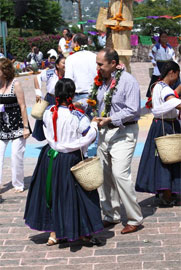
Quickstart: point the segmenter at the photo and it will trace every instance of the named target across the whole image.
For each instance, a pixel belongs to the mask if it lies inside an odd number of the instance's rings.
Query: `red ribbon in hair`
[[[53,122],[54,138],[55,142],[57,142],[57,129],[56,122],[58,117],[58,113],[59,99],[57,96],[55,99],[56,101],[56,105],[52,107],[50,111],[53,112],[52,120]],[[84,114],[84,110],[80,109],[75,107],[72,102],[72,98],[70,97],[67,99],[68,107],[70,111],[75,110],[79,111]]]
[[[53,112],[52,120],[53,120],[54,137],[54,140],[57,141],[57,130],[56,123],[58,116],[58,112],[59,98],[57,97],[55,98],[56,102],[56,105],[51,108],[51,112]]]
[[[84,110],[81,109],[74,106],[74,104],[72,102],[72,98],[70,97],[68,98],[67,99],[68,107],[70,111],[75,110],[76,110],[84,114],[85,113]]]

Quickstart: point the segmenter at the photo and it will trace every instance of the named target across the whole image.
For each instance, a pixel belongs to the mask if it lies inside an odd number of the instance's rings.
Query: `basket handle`
[[[80,149],[82,161],[84,160],[82,149],[80,146]]]
[[[165,136],[165,130],[164,125],[163,112],[162,114],[162,126],[163,132],[163,136]],[[175,133],[175,129],[173,119],[172,121],[172,126],[174,135]],[[160,102],[162,100],[161,97],[161,91],[160,94]],[[162,91],[164,87],[160,90]]]
[[[162,126],[163,132],[163,136],[165,136],[165,130],[164,126],[163,113],[162,114]]]

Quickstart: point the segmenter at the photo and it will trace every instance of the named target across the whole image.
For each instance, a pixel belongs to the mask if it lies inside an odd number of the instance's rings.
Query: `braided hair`
[[[71,110],[75,109],[73,103],[72,105],[72,100],[74,96],[75,92],[75,86],[74,82],[70,79],[66,78],[63,78],[57,82],[55,86],[55,95],[56,105],[51,108],[51,112],[53,112],[53,117],[52,115],[54,134],[54,140],[57,141],[57,132],[56,123],[58,116],[58,108],[62,103],[66,103],[70,111]]]

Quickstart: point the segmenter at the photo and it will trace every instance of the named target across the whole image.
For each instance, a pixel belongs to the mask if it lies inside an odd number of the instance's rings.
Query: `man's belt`
[[[133,124],[137,124],[138,121],[130,121],[132,122],[127,122],[123,123],[124,126],[133,125]],[[111,123],[109,123],[108,126],[109,130],[110,129],[118,128],[120,126],[116,126]]]
[[[167,122],[172,121],[176,121],[178,119],[174,118],[162,118],[164,119],[158,118],[154,118],[154,120],[158,120],[169,121]]]
[[[75,95],[84,95],[89,93],[87,92],[84,92],[80,93],[75,93]]]

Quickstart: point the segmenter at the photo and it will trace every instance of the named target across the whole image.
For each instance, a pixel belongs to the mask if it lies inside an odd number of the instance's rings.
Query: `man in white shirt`
[[[66,41],[65,37],[67,33],[70,33],[70,30],[66,28],[64,28],[62,33],[63,37],[60,38],[58,45],[58,52],[63,54],[64,53],[67,51],[66,47],[65,44],[66,46]]]
[[[76,88],[74,102],[81,99],[86,98],[87,98],[89,94],[96,75],[97,74],[96,69],[96,54],[92,52],[87,50],[88,48],[88,38],[85,34],[81,33],[78,33],[74,35],[73,39],[72,46],[76,52],[73,54],[67,57],[65,64],[65,78],[69,78],[73,80],[76,86]]]

